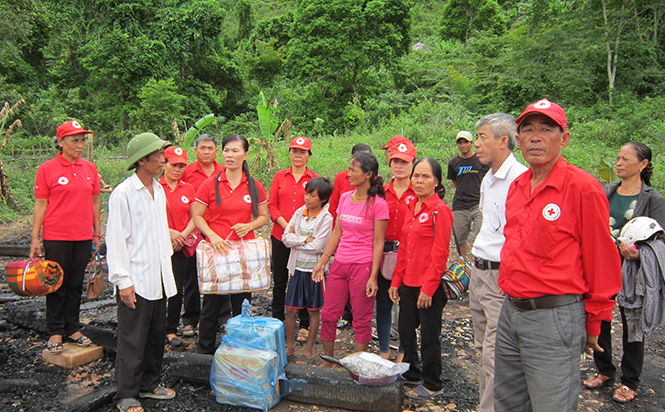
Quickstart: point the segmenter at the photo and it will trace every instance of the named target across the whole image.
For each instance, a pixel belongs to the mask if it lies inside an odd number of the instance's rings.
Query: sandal
[[[423,381],[424,380],[409,380],[406,378],[401,374],[398,374],[396,380],[399,382],[401,382],[406,385],[422,385]]]
[[[162,385],[158,385],[154,391],[150,392],[140,392],[139,395],[140,398],[147,398],[163,400],[167,400],[175,398],[176,395],[174,390],[166,388]]]
[[[597,373],[583,382],[584,386],[589,389],[599,389],[606,386],[610,386],[614,384],[615,379],[608,376]]]
[[[167,341],[170,346],[175,348],[181,346],[184,342],[180,339],[178,337],[174,337],[170,339],[169,340],[167,336]]]
[[[298,333],[297,338],[296,340],[299,342],[305,342],[308,340],[309,334],[309,330],[304,328],[301,328]]]
[[[443,394],[443,389],[435,392],[431,392],[422,385],[420,385],[405,394],[408,397],[414,399],[430,399],[439,395]],[[409,393],[414,391],[415,395]]]
[[[627,403],[633,401],[636,395],[636,391],[622,384],[620,387],[615,390],[612,399],[617,402],[622,403]]]
[[[82,347],[86,347],[90,345],[92,342],[89,338],[84,335],[82,335],[78,338],[74,338],[72,334],[69,338],[70,339],[75,342],[78,346]]]
[[[64,347],[62,342],[56,342],[51,344],[47,344],[47,350],[52,354],[60,354],[64,351]]]
[[[140,403],[137,399],[133,398],[123,398],[125,399],[120,399],[116,405],[117,409],[123,412],[143,412],[144,410]]]
[[[185,338],[189,338],[194,337],[196,333],[193,326],[191,325],[186,325],[182,330],[182,337]]]

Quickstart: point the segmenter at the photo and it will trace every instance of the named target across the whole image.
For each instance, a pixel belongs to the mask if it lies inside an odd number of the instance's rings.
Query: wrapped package
[[[270,251],[269,242],[261,237],[249,241],[229,242],[233,248],[226,254],[217,253],[208,242],[204,241],[199,243],[196,250],[197,258],[197,268],[200,292],[204,294],[223,294],[256,291],[269,289],[270,283]]]
[[[59,289],[63,281],[63,270],[57,262],[46,260],[35,259],[30,261],[20,261],[7,264],[6,269],[6,279],[11,290],[18,296],[26,296],[45,295],[53,292]]]
[[[218,403],[249,407],[267,411],[279,402],[280,398],[277,380],[283,374],[279,365],[278,355],[275,351],[237,347],[229,345],[229,338],[225,336],[222,343],[216,351],[211,368],[210,384]]]
[[[251,306],[247,300],[243,301],[242,314],[229,319],[226,326],[226,336],[235,340],[243,342],[243,346],[259,349],[272,350],[278,354],[280,368],[285,368],[287,361],[285,347],[283,322],[277,319],[257,316],[258,317],[251,317]]]

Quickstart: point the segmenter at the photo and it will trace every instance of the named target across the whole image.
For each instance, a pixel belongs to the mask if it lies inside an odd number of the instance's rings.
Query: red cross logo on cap
[[[542,109],[546,109],[550,107],[551,106],[551,102],[550,101],[546,99],[543,99],[533,104],[534,109],[535,108]]]
[[[183,149],[179,147],[178,147],[174,149],[174,153],[179,156],[181,156],[183,153]]]
[[[401,143],[398,147],[398,151],[402,152],[402,153],[407,151],[408,148],[407,147],[404,143]]]
[[[71,123],[72,126],[76,128],[82,128],[82,126],[75,120],[74,119]]]
[[[561,211],[559,206],[553,203],[550,203],[543,208],[542,214],[545,219],[549,221],[553,221],[557,220],[560,216],[561,215]]]
[[[296,143],[301,145],[305,143],[305,142],[304,138],[300,137],[296,140]]]

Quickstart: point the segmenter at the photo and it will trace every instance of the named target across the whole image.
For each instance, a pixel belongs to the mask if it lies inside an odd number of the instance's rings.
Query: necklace
[[[361,200],[366,200],[367,198],[367,196],[362,198],[357,195],[357,191],[353,191],[355,192],[353,194],[356,199],[356,200],[363,201]]]
[[[629,196],[637,194],[641,191],[642,187],[642,182],[640,181],[637,187],[633,189],[627,193],[623,194],[625,196]]]

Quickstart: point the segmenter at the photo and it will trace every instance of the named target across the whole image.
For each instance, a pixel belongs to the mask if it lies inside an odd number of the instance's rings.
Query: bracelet
[[[324,253],[322,253],[322,256],[327,256],[329,259],[331,256]]]
[[[94,237],[102,238],[102,235],[97,234],[93,234],[93,238]]]

